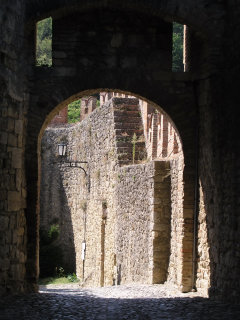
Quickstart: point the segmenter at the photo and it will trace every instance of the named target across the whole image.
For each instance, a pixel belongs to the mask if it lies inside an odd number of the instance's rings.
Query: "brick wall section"
[[[119,164],[122,165],[141,162],[142,160],[146,159],[146,152],[145,141],[143,131],[143,127],[141,113],[139,107],[139,100],[135,98],[113,98],[114,108],[114,123],[116,138],[116,144]],[[136,136],[136,141],[133,143],[134,133]],[[135,154],[133,160],[133,150],[135,147]]]
[[[90,96],[91,97],[83,97],[81,100],[81,106],[80,117],[79,121],[80,121],[86,118],[89,114],[96,109],[97,99],[98,98],[94,97]]]
[[[51,126],[55,126],[60,124],[64,124],[68,123],[68,106],[66,106],[66,107],[59,111],[59,112],[53,119],[50,123],[49,125]]]

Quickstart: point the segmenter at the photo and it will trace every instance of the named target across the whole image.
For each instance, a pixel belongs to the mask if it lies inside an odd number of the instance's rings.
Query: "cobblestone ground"
[[[102,319],[115,320],[136,319],[140,320],[171,319],[177,320],[184,319],[206,319],[210,320],[215,319],[240,319],[240,305],[233,305],[214,302],[206,298],[199,297],[197,293],[182,294],[175,289],[162,285],[142,285],[120,286],[97,288],[82,288],[77,284],[58,286],[54,285],[40,286],[40,293],[21,296],[19,297],[5,297],[0,302],[0,319],[47,319],[51,320],[64,319],[104,320]]]

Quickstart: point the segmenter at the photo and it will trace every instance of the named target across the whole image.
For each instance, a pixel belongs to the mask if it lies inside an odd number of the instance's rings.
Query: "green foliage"
[[[42,20],[37,23],[37,29],[36,50],[36,65],[39,66],[43,65],[50,66],[52,65],[52,17]]]
[[[52,242],[58,238],[60,233],[59,225],[57,224],[53,224],[52,226],[51,224],[49,231],[48,230],[48,235],[51,240],[51,242]]]
[[[61,284],[66,284],[79,282],[79,280],[75,274],[68,274],[70,275],[59,277],[54,277],[40,278],[38,282],[40,286],[41,285],[56,284],[56,285]]]
[[[50,16],[49,18],[42,20],[37,23],[37,34],[36,57],[36,64],[39,66],[43,65],[52,66],[52,19]],[[172,71],[183,71],[183,25],[173,22],[173,60]],[[69,122],[73,123],[79,121],[80,111],[73,107],[73,110],[70,111]],[[98,99],[97,103],[97,107],[101,106],[100,105],[100,101]]]
[[[176,72],[179,71],[183,71],[183,25],[173,22],[173,48],[172,67],[172,71]]]
[[[74,101],[70,104],[68,106],[68,122],[71,123],[75,123],[79,121],[80,121],[81,102],[80,98],[79,100]]]
[[[73,274],[69,274],[67,277],[67,280],[70,282],[78,282],[79,280],[76,275],[75,273],[71,273]]]

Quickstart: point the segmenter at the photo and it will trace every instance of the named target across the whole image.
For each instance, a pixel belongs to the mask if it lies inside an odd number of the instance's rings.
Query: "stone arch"
[[[28,226],[28,267],[36,272],[32,274],[36,281],[38,274],[38,231],[39,217],[38,213],[39,209],[38,197],[40,168],[38,164],[40,152],[39,147],[39,142],[44,129],[56,113],[67,104],[85,95],[89,95],[101,91],[114,91],[136,96],[146,101],[146,99],[132,91],[128,91],[116,89],[111,89],[85,90],[77,94],[73,94],[69,98],[62,101],[63,96],[66,96],[76,89],[66,85],[61,94],[59,89],[51,95],[55,98],[49,99],[43,95],[39,96],[38,107],[33,108],[32,114],[29,114],[29,124],[28,139],[26,147],[27,182],[28,188],[27,224]],[[189,190],[193,187],[194,172],[190,171],[192,168],[194,153],[194,140],[190,144],[188,140],[190,135],[194,135],[194,111],[193,118],[188,117],[184,118],[184,124],[181,112],[175,112],[179,107],[178,102],[174,107],[172,102],[178,98],[168,97],[165,96],[164,102],[169,101],[164,111],[171,114],[174,122],[179,129],[180,136],[182,137],[183,148],[186,155],[186,161],[184,173],[184,178],[185,182],[184,191],[188,196],[185,196],[187,217],[182,219],[183,226],[186,236],[182,240],[182,269],[181,273],[182,277],[178,278],[177,283],[180,288],[184,291],[190,290],[192,285],[191,273],[192,261],[192,231],[186,228],[192,228],[192,218],[193,212],[189,213],[194,202],[193,195],[189,194]],[[147,101],[159,108],[157,104],[148,98]],[[46,106],[44,112],[40,112],[42,105]],[[34,214],[36,206],[37,203],[37,213]],[[185,106],[185,96],[182,102]],[[193,111],[192,105],[188,107]],[[186,246],[188,250],[184,252]],[[32,282],[33,278],[28,280]],[[38,130],[35,129],[37,124]],[[189,97],[191,100],[191,93]],[[58,103],[56,108],[56,101]],[[40,111],[36,113],[37,109]],[[192,178],[188,176],[191,174]],[[159,104],[164,105],[161,102]]]
[[[168,72],[158,72],[149,80],[153,85],[152,90],[150,85],[145,86],[148,73],[144,66],[133,73],[128,72],[127,81],[121,81],[120,77],[111,83],[107,77],[87,80],[85,86],[81,83],[73,93],[90,88],[102,88],[109,87],[120,88],[141,94],[158,103],[161,99],[162,89],[158,96],[155,90],[166,86],[163,84],[168,81],[168,88],[165,93],[171,94],[180,101],[178,108],[174,98],[170,107],[173,115],[183,129],[185,146],[187,146],[188,178],[192,180],[194,169],[193,159],[195,154],[192,142],[196,131],[184,117],[190,116],[194,122],[196,109],[191,107],[198,104],[199,144],[199,175],[202,182],[203,195],[206,200],[206,215],[207,227],[205,231],[209,239],[211,268],[210,295],[216,298],[239,301],[238,261],[236,246],[238,235],[236,231],[238,217],[237,202],[236,172],[238,155],[236,133],[238,129],[236,106],[238,94],[232,84],[239,78],[236,66],[238,59],[239,43],[235,40],[238,35],[238,5],[232,3],[227,5],[222,1],[213,1],[199,0],[197,4],[190,0],[152,1],[143,0],[137,1],[104,0],[98,1],[57,0],[49,1],[26,0],[22,1],[1,2],[1,11],[3,12],[1,61],[2,67],[1,77],[3,85],[3,108],[1,116],[1,142],[5,147],[1,155],[3,166],[9,169],[3,177],[3,198],[1,205],[7,216],[2,218],[4,231],[3,240],[4,249],[3,256],[7,266],[0,269],[3,276],[2,293],[32,289],[36,276],[35,269],[30,270],[35,261],[36,243],[30,244],[31,236],[34,241],[36,220],[34,216],[36,201],[29,196],[28,203],[33,205],[26,210],[28,225],[28,273],[29,289],[25,277],[26,234],[25,213],[25,168],[22,161],[28,163],[31,173],[31,154],[35,165],[36,146],[35,135],[30,132],[38,132],[42,124],[42,113],[46,114],[45,105],[46,99],[38,99],[39,94],[45,95],[44,90],[49,86],[53,94],[58,87],[64,90],[64,83],[73,81],[73,77],[62,78],[62,84],[57,79],[57,72],[52,70],[34,70],[34,45],[35,21],[53,14],[57,18],[56,9],[62,9],[59,18],[70,12],[67,5],[76,5],[82,13],[85,7],[88,12],[99,4],[106,9],[115,5],[140,15],[137,6],[149,12],[149,16],[168,21],[174,20],[186,24],[197,32],[189,35],[190,51],[189,67],[190,76],[180,74],[174,77]],[[5,254],[5,247],[11,234],[16,235],[21,225],[23,234],[20,246],[13,240],[13,251]],[[36,187],[36,177],[28,175],[28,190]],[[196,40],[198,31],[206,41],[206,51]],[[18,139],[18,148],[10,149],[10,140]],[[9,192],[8,177],[17,182]],[[23,217],[19,223],[9,223],[9,219],[19,217]],[[189,99],[187,87],[197,101]],[[45,80],[46,84],[38,91],[38,84]],[[15,249],[23,251],[16,260]],[[86,75],[85,69],[80,67],[81,75]],[[191,215],[191,204],[185,203]],[[58,94],[63,95],[62,101],[67,98],[59,89]],[[141,23],[151,24],[151,18]],[[12,124],[14,119],[18,119],[15,128]],[[12,28],[9,28],[9,16],[12,22]],[[15,137],[8,138],[9,133],[14,133]],[[143,79],[143,86],[136,83]],[[188,186],[191,195],[191,180]],[[53,81],[58,85],[50,86]],[[231,272],[231,278],[225,276]],[[203,285],[209,290],[209,284]],[[184,129],[184,122],[188,130]],[[38,104],[42,101],[43,105]]]
[[[39,141],[38,150],[39,150],[38,154],[40,155],[40,142],[43,131],[54,116],[57,112],[58,114],[59,109],[63,108],[71,102],[75,100],[77,98],[83,97],[86,93],[81,93],[80,91],[80,93],[71,97],[70,97],[61,103],[54,109],[51,111],[49,115],[46,119],[43,125],[39,135]],[[127,93],[121,90],[115,90],[116,94],[114,95],[118,98],[120,94],[121,93],[131,97],[133,96],[133,92],[127,92]],[[168,117],[166,113],[161,107],[157,106],[158,110],[167,117],[175,129],[176,133],[178,131],[176,127],[169,117]],[[176,248],[174,247],[172,254],[173,257],[176,254],[178,254],[178,258],[181,259],[178,253],[176,253]],[[95,94],[102,90],[92,90],[91,89],[91,94]],[[103,89],[107,92],[112,92],[112,90],[108,89]],[[171,274],[175,274],[174,270],[172,270]],[[148,101],[152,106],[153,102],[149,101]],[[156,281],[156,274],[154,277],[154,281]],[[146,100],[143,97],[137,97],[142,99]],[[90,92],[89,90],[87,93],[89,94]],[[174,246],[176,246],[176,243],[174,243]],[[181,139],[179,135],[178,133],[179,138]],[[178,272],[181,273],[181,270]],[[39,160],[39,164],[40,166],[40,162]],[[170,243],[170,239],[169,237],[169,241]],[[171,242],[175,241],[175,239]],[[78,251],[80,250],[75,250]],[[169,261],[169,256],[168,259]]]
[[[103,91],[109,90],[129,93],[150,101],[157,106],[162,106],[178,128],[182,140],[185,157],[185,164],[184,177],[185,185],[184,212],[182,220],[184,232],[182,254],[182,276],[178,284],[183,291],[190,290],[193,284],[191,276],[192,262],[192,231],[194,199],[195,163],[195,142],[197,114],[197,109],[193,84],[190,72],[175,74],[171,72],[171,24],[165,21],[172,21],[175,16],[185,16],[178,6],[178,1],[174,2],[175,6],[170,8],[159,6],[156,14],[151,11],[147,16],[142,12],[140,13],[136,6],[122,7],[118,1],[113,1],[105,7],[98,0],[93,6],[85,2],[86,6],[78,5],[78,14],[72,13],[73,6],[66,10],[64,2],[60,2],[59,13],[51,7],[51,3],[39,8],[39,14],[37,18],[32,6],[28,7],[27,16],[29,20],[43,17],[51,13],[53,17],[54,30],[53,49],[53,68],[35,68],[32,77],[32,84],[30,92],[30,105],[28,113],[28,122],[26,146],[26,156],[28,195],[27,215],[28,233],[28,269],[29,281],[32,282],[31,277],[36,280],[38,273],[37,269],[38,233],[37,228],[33,227],[38,225],[38,216],[34,214],[37,202],[38,176],[37,168],[38,158],[38,139],[45,120],[50,114],[50,118],[64,104],[84,95],[89,95],[96,90]],[[97,25],[93,23],[93,29],[90,33],[80,18],[88,11],[93,22],[98,13],[97,8],[105,8],[103,14],[106,20]],[[74,35],[76,26],[78,26],[78,32],[83,31],[87,44],[79,51],[80,47],[75,46],[73,38],[73,46],[68,47],[69,34]],[[34,40],[34,24],[29,22],[29,59],[33,62]],[[131,42],[124,43],[123,38],[129,36],[129,31],[134,30],[137,41],[133,46]],[[103,39],[99,44],[98,50],[94,50],[92,36],[98,35],[97,39]],[[125,18],[131,21],[131,29],[126,29]],[[125,15],[126,11],[116,10],[116,5],[125,10],[129,9],[129,14]],[[116,30],[114,22],[116,16],[120,21]],[[146,2],[142,0],[143,6],[138,6],[146,11]],[[165,39],[159,47],[159,35]],[[105,47],[109,47],[109,55],[105,54]],[[136,59],[142,50],[141,59]],[[108,37],[103,36],[108,29]],[[112,29],[107,26],[113,24]],[[181,22],[185,21],[180,19],[175,18]],[[152,16],[151,20],[145,18]],[[67,58],[69,54],[72,58]],[[143,20],[146,24],[145,28]]]

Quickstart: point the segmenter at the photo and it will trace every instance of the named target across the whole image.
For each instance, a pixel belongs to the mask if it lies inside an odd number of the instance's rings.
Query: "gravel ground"
[[[180,292],[173,287],[165,285],[139,285],[117,286],[98,288],[83,288],[76,284],[70,284],[68,285],[54,285],[40,286],[40,292],[36,294],[32,294],[20,296],[10,296],[3,298],[0,302],[0,319],[44,319],[55,320],[59,319],[100,320],[106,319],[111,320],[139,320],[172,319],[176,320],[189,319],[217,319],[240,319],[240,305],[231,305],[212,301],[207,298],[199,297],[197,293],[189,293],[185,294]]]

